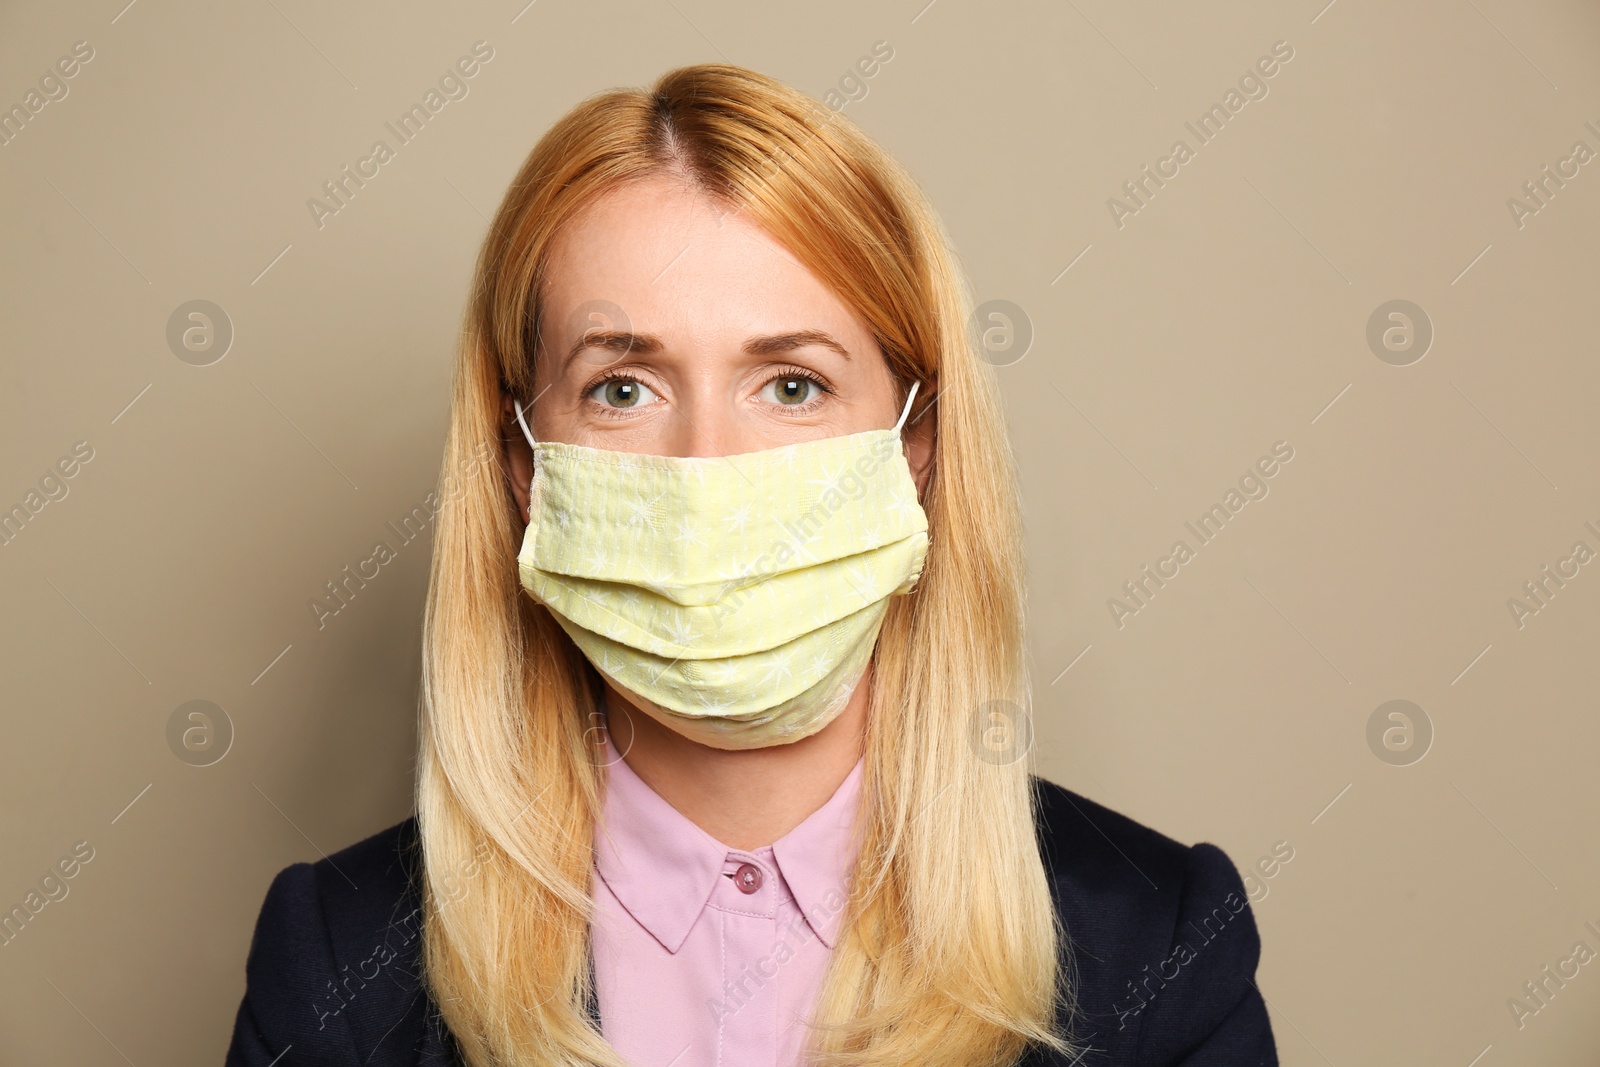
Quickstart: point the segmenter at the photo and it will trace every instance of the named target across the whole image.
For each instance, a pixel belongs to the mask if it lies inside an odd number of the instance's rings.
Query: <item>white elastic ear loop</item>
[[[523,410],[519,399],[513,398],[517,421],[530,445],[537,452],[537,443],[533,437],[524,416]],[[530,483],[529,492],[531,497],[534,491],[533,487],[537,480],[537,471],[535,471],[535,477]]]
[[[920,382],[914,382],[910,390],[901,415],[894,428],[896,433],[899,433],[909,413],[914,398],[920,385]]]
[[[531,447],[536,447],[537,443],[533,437],[524,416],[523,410],[519,399],[514,398],[514,404],[517,421],[529,443]]]

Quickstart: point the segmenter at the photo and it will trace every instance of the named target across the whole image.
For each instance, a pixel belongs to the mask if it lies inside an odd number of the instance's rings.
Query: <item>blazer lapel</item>
[[[588,964],[588,987],[587,1010],[588,1016],[592,1022],[596,1031],[600,1030],[601,1022],[596,993],[593,949],[591,940],[587,958]]]

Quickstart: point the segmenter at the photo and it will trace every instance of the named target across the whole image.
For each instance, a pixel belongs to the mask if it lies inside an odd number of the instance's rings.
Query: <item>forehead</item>
[[[545,329],[575,336],[593,323],[577,312],[595,300],[617,305],[634,331],[666,334],[681,332],[686,340],[732,331],[744,334],[765,330],[810,327],[852,333],[858,341],[867,333],[859,318],[791,253],[745,215],[673,178],[656,177],[609,191],[570,220],[553,240],[543,288]]]

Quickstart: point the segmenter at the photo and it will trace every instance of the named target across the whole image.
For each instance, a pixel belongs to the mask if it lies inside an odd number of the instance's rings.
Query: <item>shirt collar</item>
[[[668,950],[676,953],[710,899],[729,855],[751,855],[722,844],[674,808],[633,772],[606,737],[603,741],[607,766],[602,832],[595,840],[595,864],[602,878],[626,910]],[[860,759],[829,800],[771,847],[772,857],[806,921],[826,947],[833,948],[848,896],[847,878],[859,843],[853,827],[865,764]]]

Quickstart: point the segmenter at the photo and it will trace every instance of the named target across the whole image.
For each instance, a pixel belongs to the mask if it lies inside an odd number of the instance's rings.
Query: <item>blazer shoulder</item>
[[[1066,980],[1072,998],[1069,1027],[1076,1038],[1102,1052],[1088,1055],[1083,1064],[1277,1064],[1268,1017],[1254,980],[1261,944],[1245,886],[1234,863],[1219,846],[1206,842],[1189,845],[1037,775],[1033,779],[1041,854],[1065,934]]]
[[[1181,881],[1187,862],[1188,846],[1125,815],[1044,778],[1032,776],[1041,853],[1052,879],[1062,883],[1062,888],[1104,906],[1129,908],[1139,912],[1172,897],[1160,887]]]
[[[324,891],[325,902],[334,912],[332,918],[337,925],[368,923],[387,904],[390,908],[415,890],[420,876],[422,857],[417,818],[412,816],[309,865]]]
[[[227,1061],[229,1067],[266,1067],[291,1044],[310,1059],[392,1065],[416,1065],[429,1046],[426,1022],[431,1004],[421,985],[421,858],[416,819],[412,817],[317,861],[292,864],[278,872],[269,887],[257,921],[246,966],[247,989],[239,1009]]]

